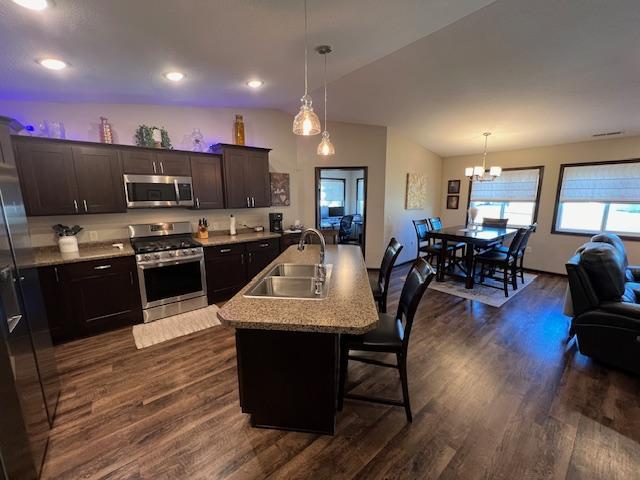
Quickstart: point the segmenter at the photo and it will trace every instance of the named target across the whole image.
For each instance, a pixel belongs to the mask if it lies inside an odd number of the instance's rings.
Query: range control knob
[[[151,259],[149,258],[151,258],[149,254],[146,254],[142,256],[142,259],[146,261],[149,260]]]
[[[173,251],[169,251],[171,252],[168,252],[169,257],[173,257],[175,256],[175,252]]]
[[[160,259],[160,255],[159,253],[155,253],[154,255],[154,259]]]
[[[196,249],[194,248],[195,249],[191,249],[190,252],[192,254],[196,254]]]

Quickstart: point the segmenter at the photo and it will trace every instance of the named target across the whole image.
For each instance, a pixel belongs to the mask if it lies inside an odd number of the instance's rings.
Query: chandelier
[[[502,172],[502,168],[498,166],[492,166],[487,172],[486,166],[487,148],[488,138],[491,134],[491,132],[484,132],[483,135],[485,137],[484,150],[482,164],[472,167],[465,167],[465,176],[469,178],[472,181],[491,181],[500,176]]]

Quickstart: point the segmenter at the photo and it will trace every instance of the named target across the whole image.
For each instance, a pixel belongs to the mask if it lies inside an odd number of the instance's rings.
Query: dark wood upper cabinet
[[[122,169],[121,162],[117,151],[107,147],[74,147],[72,149],[80,206],[82,213],[111,213],[126,212],[126,204],[124,196]]]
[[[246,165],[247,169],[245,172],[245,186],[248,195],[251,199],[251,207],[270,207],[270,189],[269,166],[268,152],[260,151],[249,151]]]
[[[15,142],[17,156],[16,160],[24,198],[27,215],[35,216],[40,215],[63,215],[79,213],[78,191],[71,144],[55,143],[18,137]]]
[[[226,208],[239,208],[266,207],[270,205],[269,166],[269,149],[239,146],[227,144],[217,144],[214,148],[214,152],[222,154],[225,191]]]
[[[127,211],[124,192],[123,175],[152,175],[187,176],[192,178],[193,193],[196,209],[247,208],[269,207],[270,203],[269,149],[217,143],[212,154],[159,150],[141,147],[122,146],[64,140],[12,136],[27,215],[31,216],[83,214],[88,213],[118,213]]]
[[[159,174],[159,168],[156,163],[157,159],[156,152],[145,150],[126,149],[121,151],[123,166],[123,172],[126,174]]]
[[[190,166],[189,155],[175,152],[159,152],[157,155],[157,167],[159,170],[157,174],[175,176],[190,176],[192,175]]]
[[[194,201],[195,203],[194,208],[199,209],[219,209],[224,208],[224,195],[222,175],[222,161],[220,156],[214,155],[208,156],[192,156],[190,159]]]
[[[232,149],[223,154],[223,161],[226,201],[227,208],[245,208],[250,207],[250,200],[245,185],[245,176],[247,168],[248,158],[248,154],[245,150]]]

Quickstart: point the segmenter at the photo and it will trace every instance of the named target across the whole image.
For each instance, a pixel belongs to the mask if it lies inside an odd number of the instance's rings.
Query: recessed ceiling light
[[[185,76],[183,73],[175,71],[171,72],[165,73],[165,77],[169,80],[175,82],[182,80]]]
[[[58,59],[50,58],[46,58],[39,61],[40,65],[48,69],[55,70],[61,70],[67,67],[67,64],[63,61]]]
[[[48,6],[47,0],[11,0],[15,3],[21,6],[29,9],[38,11],[43,10]]]
[[[250,88],[255,89],[260,88],[263,84],[264,82],[258,79],[248,80],[247,84]]]

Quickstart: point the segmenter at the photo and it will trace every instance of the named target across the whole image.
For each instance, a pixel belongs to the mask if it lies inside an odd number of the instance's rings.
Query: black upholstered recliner
[[[583,245],[573,257],[566,263],[573,313],[571,333],[576,335],[580,352],[602,362],[629,371],[640,374],[640,267],[630,267],[624,246],[620,238],[612,234],[601,234],[593,237],[591,241]]]

